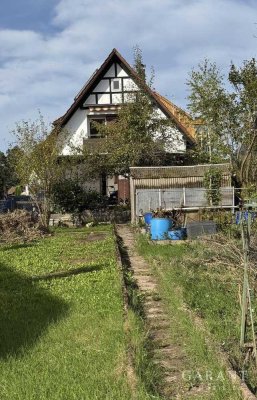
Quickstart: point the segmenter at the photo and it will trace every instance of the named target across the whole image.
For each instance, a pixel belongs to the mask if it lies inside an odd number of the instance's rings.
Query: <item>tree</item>
[[[2,152],[0,152],[0,198],[4,195],[11,186],[16,186],[19,182],[17,175],[15,173],[12,163],[12,152],[8,150],[6,155]]]
[[[65,173],[65,162],[59,156],[59,151],[56,131],[49,132],[50,130],[44,121],[41,113],[38,120],[34,122],[23,121],[17,124],[13,134],[16,136],[16,144],[19,150],[17,153],[13,152],[13,162],[18,177],[22,185],[29,184],[29,191],[39,210],[39,216],[41,225],[48,229],[52,203],[54,187],[55,185]]]
[[[95,127],[103,138],[95,148],[93,154],[91,148],[84,148],[84,156],[86,161],[87,169],[91,177],[93,172],[97,174],[103,172],[110,174],[128,174],[130,166],[162,165],[165,162],[167,146],[172,147],[171,136],[171,131],[173,124],[166,117],[162,116],[150,97],[147,86],[151,88],[154,76],[152,70],[150,81],[146,82],[145,66],[143,64],[142,54],[140,48],[135,48],[134,57],[134,68],[138,77],[135,82],[140,90],[135,90],[129,97],[127,102],[122,104],[118,112],[117,119],[106,125],[95,123]]]
[[[7,158],[3,152],[0,152],[0,196],[2,197],[6,191],[7,187],[6,177],[8,173]]]
[[[255,156],[257,148],[257,126],[256,122],[257,114],[257,67],[256,60],[252,59],[243,63],[242,67],[238,68],[233,64],[231,65],[228,77],[226,81],[215,64],[206,60],[198,66],[198,70],[192,70],[188,83],[190,89],[189,102],[189,108],[195,117],[200,118],[203,122],[202,128],[198,131],[198,145],[196,148],[200,158],[210,162],[219,162],[230,161],[238,182],[242,187],[256,182],[257,165]]]

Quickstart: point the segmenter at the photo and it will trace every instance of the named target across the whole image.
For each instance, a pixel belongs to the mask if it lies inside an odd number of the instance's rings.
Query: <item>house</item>
[[[101,66],[96,70],[77,95],[70,107],[63,116],[55,121],[54,125],[59,128],[59,141],[62,155],[66,156],[72,154],[72,147],[92,146],[99,140],[99,134],[95,128],[94,121],[105,124],[107,124],[114,120],[122,104],[128,102],[130,95],[139,89],[137,84],[139,77],[135,71],[116,49],[113,49]],[[196,128],[192,119],[188,114],[167,99],[151,89],[145,83],[145,90],[157,110],[162,117],[170,119],[173,123],[174,127],[171,132],[174,138],[173,145],[169,151],[175,154],[184,155],[188,148],[192,147],[195,141]],[[123,177],[107,176],[102,176],[90,182],[85,182],[85,186],[89,189],[92,189],[105,195],[115,190],[119,190],[119,198],[129,198],[129,185],[128,180]]]

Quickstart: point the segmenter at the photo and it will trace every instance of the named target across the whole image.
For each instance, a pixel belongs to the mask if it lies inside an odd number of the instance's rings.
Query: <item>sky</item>
[[[0,27],[0,151],[5,151],[14,140],[12,132],[18,122],[22,120],[36,120],[39,110],[49,124],[64,113],[71,104],[75,96],[94,71],[99,67],[115,46],[129,63],[133,63],[133,48],[136,44],[142,49],[144,62],[149,69],[153,65],[155,72],[154,88],[181,107],[186,108],[187,103],[188,89],[186,84],[190,71],[206,58],[215,61],[225,76],[232,61],[239,66],[246,60],[257,56],[257,0],[24,0],[1,0]]]

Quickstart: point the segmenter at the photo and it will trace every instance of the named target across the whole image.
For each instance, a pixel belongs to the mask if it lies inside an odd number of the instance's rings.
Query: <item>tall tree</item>
[[[238,68],[232,63],[227,80],[221,74],[215,63],[211,63],[207,60],[200,64],[197,70],[192,70],[188,83],[190,89],[189,100],[189,108],[195,117],[202,119],[203,124],[198,133],[198,143],[197,150],[200,156],[211,162],[227,161],[231,161],[235,173],[236,173],[239,184],[245,186],[256,181],[256,174],[257,170],[256,165],[255,156],[257,148],[257,126],[256,122],[257,114],[257,67],[256,60],[252,59],[243,63],[242,67]]]

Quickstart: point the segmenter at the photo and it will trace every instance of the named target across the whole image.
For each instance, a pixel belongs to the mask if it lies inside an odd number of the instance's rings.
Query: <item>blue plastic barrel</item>
[[[144,215],[144,220],[147,225],[150,225],[152,218],[152,213],[150,212],[146,213]]]
[[[176,229],[168,232],[168,238],[172,240],[183,240],[186,236],[186,228],[178,228],[180,229]]]
[[[170,219],[164,218],[152,218],[150,227],[151,235],[151,239],[154,240],[164,240],[168,238],[168,232],[172,225],[172,221]]]

